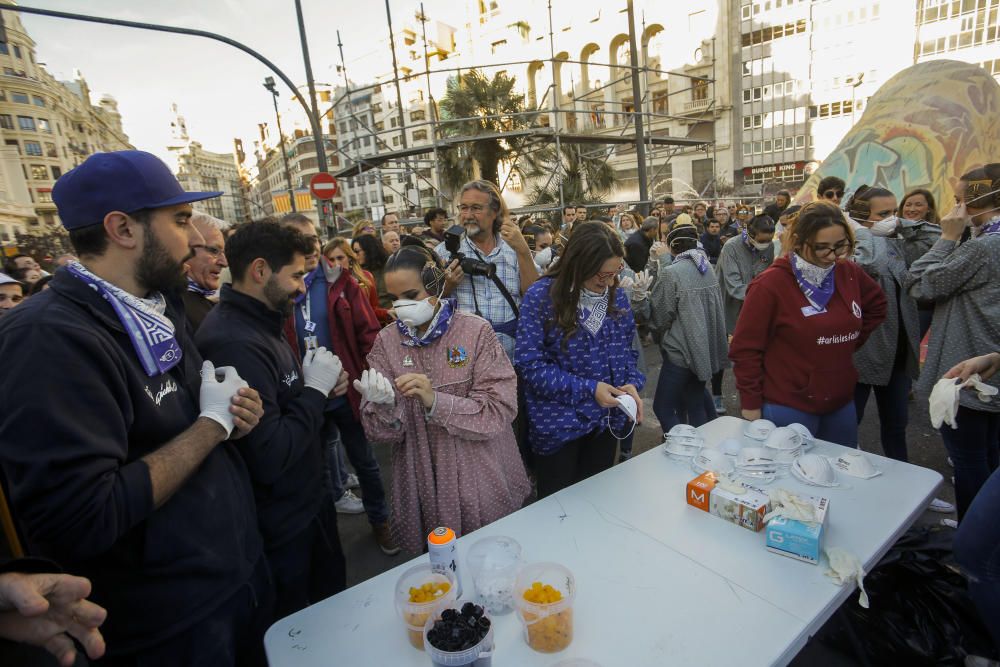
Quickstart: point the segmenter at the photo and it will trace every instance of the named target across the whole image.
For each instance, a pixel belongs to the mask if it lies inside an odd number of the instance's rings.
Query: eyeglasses
[[[464,215],[470,213],[476,216],[480,215],[487,210],[486,206],[480,204],[476,204],[472,205],[460,204],[457,208],[460,214]]]
[[[821,244],[808,244],[809,246],[817,256],[828,256],[832,254],[839,257],[845,255],[849,252],[851,245],[849,241],[843,241],[832,246]]]
[[[203,245],[196,245],[191,247],[197,250],[203,250],[207,253],[213,258],[217,258],[224,254],[224,249],[213,246]]]
[[[845,193],[845,190],[828,190],[823,193],[823,197],[827,199],[842,198]]]
[[[608,272],[599,272],[595,274],[596,278],[603,281],[611,279],[623,270],[625,266],[625,262],[623,260],[618,269],[614,271]]]

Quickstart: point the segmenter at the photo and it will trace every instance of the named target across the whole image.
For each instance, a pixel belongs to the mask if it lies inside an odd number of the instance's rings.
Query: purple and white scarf
[[[396,320],[396,325],[402,336],[402,345],[409,347],[423,347],[429,345],[443,335],[448,330],[452,316],[456,308],[457,300],[441,298],[440,307],[423,335],[419,334],[415,328],[410,327],[399,320]]]
[[[207,298],[213,297],[217,294],[218,290],[214,290],[203,287],[189,277],[187,279],[187,291],[198,294]]]
[[[695,265],[700,273],[703,275],[708,271],[710,263],[705,251],[699,248],[687,250],[674,257],[672,264],[684,258],[691,260]]]
[[[96,291],[111,305],[129,337],[145,372],[151,377],[165,373],[181,361],[183,353],[176,339],[174,323],[165,315],[166,302],[162,294],[156,292],[149,298],[141,299],[102,279],[77,262],[66,265],[67,271]]]
[[[1000,234],[1000,215],[999,217],[994,218],[986,223],[981,227],[977,236],[993,235]]]
[[[792,253],[790,263],[798,286],[811,305],[819,312],[825,312],[827,305],[835,292],[835,265],[826,268],[818,267],[804,260],[797,253]]]

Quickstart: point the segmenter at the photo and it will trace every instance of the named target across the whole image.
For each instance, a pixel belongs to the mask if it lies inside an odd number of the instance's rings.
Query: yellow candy
[[[412,587],[408,590],[410,603],[426,603],[434,600],[442,596],[450,590],[450,584],[447,582],[427,582],[418,588]]]

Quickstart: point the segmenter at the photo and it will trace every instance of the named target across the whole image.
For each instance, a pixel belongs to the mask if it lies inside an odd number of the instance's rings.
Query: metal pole
[[[632,79],[634,121],[636,136],[636,153],[640,201],[644,202],[648,201],[648,189],[646,163],[646,148],[644,142],[643,120],[639,105],[641,94],[638,72],[638,58],[635,29],[633,0],[627,0],[627,9]],[[640,210],[644,215],[648,213],[648,204],[644,203],[640,205]]]
[[[649,47],[647,42],[645,46],[645,52],[643,62],[643,81],[645,89],[643,103],[647,119],[653,119],[651,108],[651,99],[649,81]],[[653,129],[650,126],[650,132],[648,137],[647,156],[647,170],[651,172],[652,168],[653,151],[652,142]],[[643,34],[645,35],[646,27],[645,17],[643,10],[642,21]],[[654,121],[649,120],[651,126]]]
[[[344,79],[345,91],[347,99],[348,111],[353,123],[355,118],[348,74],[347,76],[346,67],[339,30],[336,30],[337,42],[341,63],[341,69]],[[360,154],[360,144],[357,147],[358,154],[352,157],[358,164],[358,180],[360,181],[362,173],[362,161],[357,159]],[[359,182],[355,185],[366,191],[364,184]],[[351,141],[347,146],[352,146],[355,142]],[[377,136],[376,138],[376,146],[377,144]]]
[[[385,0],[385,6],[389,33],[395,86],[397,101],[397,110],[398,120],[401,137],[401,144],[404,151],[408,146],[406,131],[405,119],[404,117],[398,68],[390,6],[389,0]],[[411,181],[409,160],[405,158],[406,171],[406,182],[404,188],[404,197],[409,208],[409,193]],[[419,195],[417,204],[419,205]]]
[[[304,65],[307,82],[311,112],[309,116],[312,122],[314,143],[317,156],[318,171],[322,173],[328,172],[328,164],[326,156],[325,147],[315,91],[315,85],[313,77],[301,3],[301,0],[295,0],[295,6]],[[326,208],[321,202],[317,207],[318,217],[321,229],[321,234],[324,239],[328,236],[327,229],[329,222],[326,212]]]
[[[718,186],[717,188],[719,170],[718,163],[718,154],[716,136],[716,126],[719,115],[713,112],[713,139],[712,143],[713,159],[713,179],[712,177],[714,199],[718,201]],[[718,92],[716,86],[716,39],[713,35],[712,40],[712,92],[713,98],[712,105],[714,106],[717,99]],[[729,144],[732,145],[732,140]],[[783,97],[783,104],[785,98]]]
[[[271,91],[273,101],[279,135],[279,144],[278,149],[282,156],[286,179],[287,189],[289,194],[291,211],[297,213],[297,208],[288,159],[285,147],[285,140],[281,125],[278,104],[278,92],[274,86],[268,86],[265,82],[265,86]]]
[[[420,7],[420,20],[422,28],[422,32],[427,90],[428,99],[427,101],[431,111],[433,148],[433,184],[435,192],[435,200],[438,207],[442,207],[442,198],[440,190],[440,180],[438,168],[438,149],[437,145],[438,137],[437,108],[434,102],[431,84],[429,55],[427,42],[426,27],[427,18],[424,12],[424,6],[422,1]]]
[[[554,173],[562,172],[562,157],[559,127],[559,99],[561,92],[558,80],[554,48],[554,38],[552,14],[552,1],[548,0],[547,6],[548,10],[550,53],[553,80],[552,85],[553,94],[554,126],[553,125],[556,150],[556,160]],[[559,184],[560,215],[565,209],[563,182],[562,174],[560,173]]]

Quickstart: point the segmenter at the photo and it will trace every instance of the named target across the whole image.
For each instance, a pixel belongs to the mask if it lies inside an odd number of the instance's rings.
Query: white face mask
[[[435,308],[430,302],[430,296],[422,300],[416,300],[402,299],[393,301],[392,306],[398,319],[408,326],[413,327],[418,327],[430,321],[434,317]]]
[[[339,278],[342,272],[342,266],[339,264],[323,258],[321,261],[326,281],[329,285],[335,283]]]
[[[876,236],[888,237],[895,234],[898,223],[898,219],[895,215],[890,217],[874,222],[870,228],[871,233]]]
[[[765,250],[773,244],[770,242],[763,242],[751,241],[754,248],[761,251]]]
[[[537,265],[543,268],[547,267],[552,262],[552,248],[549,246],[540,251],[537,252],[534,259]]]

